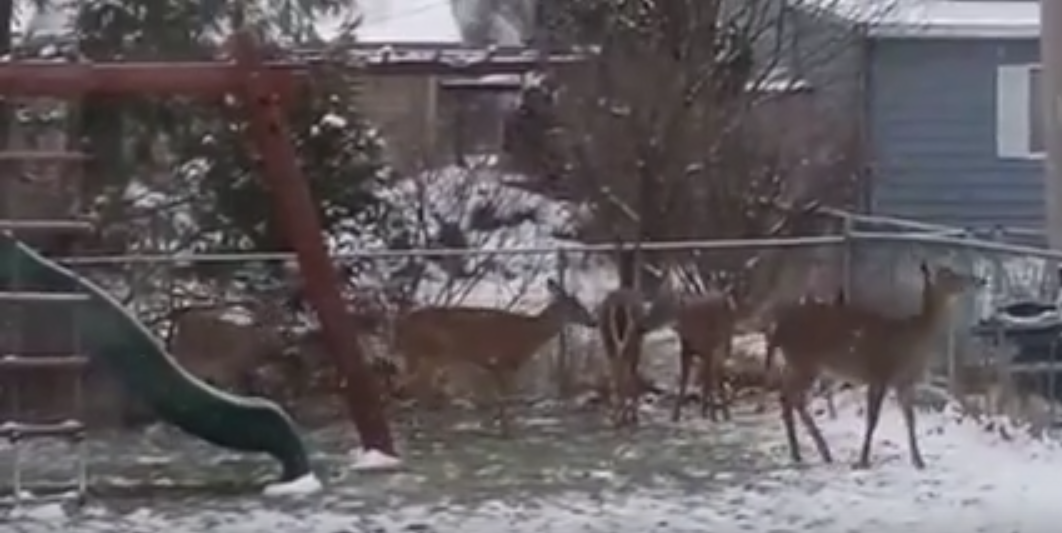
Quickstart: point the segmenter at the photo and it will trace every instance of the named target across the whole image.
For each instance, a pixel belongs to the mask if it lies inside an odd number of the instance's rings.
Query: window
[[[515,105],[515,95],[493,90],[469,88],[445,87],[439,94],[438,106],[443,115],[439,125],[441,129],[437,137],[450,140],[449,148],[456,162],[464,161],[469,157],[500,154],[503,149],[506,117]]]
[[[997,78],[997,147],[998,155],[1003,158],[1037,159],[1042,157],[1045,149],[1044,122],[1046,115],[1043,109],[1044,98],[1042,94],[1040,66],[1036,65],[1007,65],[999,67]]]

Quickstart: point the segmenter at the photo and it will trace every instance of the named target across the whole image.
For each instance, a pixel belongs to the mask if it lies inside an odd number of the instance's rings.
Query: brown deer
[[[609,292],[599,305],[597,316],[597,328],[602,341],[609,369],[613,396],[611,416],[615,425],[621,426],[637,424],[639,402],[643,391],[653,388],[639,371],[645,334],[663,327],[673,314],[672,305],[668,298],[659,298],[648,304],[640,291],[628,288],[620,288]]]
[[[467,365],[484,373],[491,382],[497,403],[497,421],[503,434],[510,434],[510,423],[507,402],[514,390],[519,373],[530,359],[548,342],[558,335],[564,326],[570,323],[594,327],[596,322],[586,308],[575,298],[567,293],[552,279],[546,285],[553,299],[539,314],[531,315],[490,308],[466,307],[426,307],[410,311],[398,317],[392,328],[394,348],[403,356],[409,380],[417,384],[441,365]]]
[[[890,317],[846,302],[841,298],[834,302],[807,301],[789,308],[778,316],[770,345],[781,350],[786,360],[781,398],[783,422],[792,459],[800,463],[801,457],[796,435],[794,413],[800,418],[825,462],[832,462],[832,456],[824,437],[807,409],[806,396],[818,377],[825,371],[868,386],[866,427],[861,452],[855,467],[868,468],[872,438],[878,422],[885,394],[890,388],[896,391],[906,426],[911,462],[918,469],[925,465],[919,449],[915,427],[913,388],[922,375],[932,352],[932,339],[949,314],[951,306],[958,295],[980,284],[980,280],[941,266],[933,273],[924,262],[921,267],[924,283],[919,311],[914,315],[900,318]]]
[[[736,303],[732,298],[721,294],[703,295],[680,305],[674,327],[680,342],[680,366],[678,380],[678,396],[672,412],[672,421],[680,420],[690,376],[694,367],[698,367],[697,380],[701,388],[700,399],[701,415],[719,421],[719,413],[725,421],[731,419],[725,384],[725,365],[733,350],[733,337],[736,331],[739,315]]]
[[[774,355],[779,351],[778,340],[798,335],[799,328],[803,325],[804,315],[809,312],[813,313],[824,308],[831,303],[834,308],[843,309],[847,303],[844,289],[839,289],[833,301],[827,302],[819,300],[803,299],[795,303],[777,306],[774,311],[774,322],[771,329],[767,334],[767,346],[764,356],[762,373],[765,377],[765,387],[761,388],[757,410],[760,414],[766,411],[768,393],[773,390],[781,391],[784,370],[773,368]],[[837,415],[833,392],[837,385],[831,376],[821,375],[817,378],[818,393],[826,399],[828,413],[831,419],[836,419]]]
[[[279,312],[266,304],[252,302],[250,313],[240,312],[234,309],[218,307],[188,307],[175,310],[170,316],[170,333],[168,347],[173,357],[189,372],[209,384],[242,392],[253,392],[255,385],[252,372],[257,365],[282,355],[288,345],[280,329],[281,319]]]

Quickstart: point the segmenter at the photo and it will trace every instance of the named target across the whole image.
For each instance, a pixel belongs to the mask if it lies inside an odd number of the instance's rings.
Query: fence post
[[[945,350],[946,360],[946,375],[949,392],[954,395],[960,394],[963,388],[959,382],[959,360],[958,356],[960,344],[959,339],[957,339],[959,328],[954,318],[954,314],[948,313],[948,318]],[[972,295],[963,295],[963,303],[960,307],[962,314],[961,324],[970,323],[970,317],[975,317],[976,297]],[[961,260],[965,262],[972,272],[976,270],[976,263],[971,254],[967,249],[960,250]],[[968,239],[972,236],[969,231],[965,231],[961,234],[963,239]]]
[[[563,399],[570,397],[572,391],[571,374],[571,363],[567,328],[562,328],[557,338],[553,369],[558,396]],[[558,248],[556,252],[556,280],[562,290],[567,291],[566,275],[568,268],[568,256],[563,248]]]

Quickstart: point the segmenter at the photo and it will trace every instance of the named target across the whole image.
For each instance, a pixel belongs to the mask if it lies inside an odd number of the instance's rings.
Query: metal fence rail
[[[396,249],[392,250],[368,250],[332,255],[336,262],[381,261],[414,258],[430,259],[535,256],[552,257],[555,276],[563,280],[575,266],[573,259],[581,255],[612,254],[623,250],[649,253],[707,253],[745,253],[750,255],[769,250],[781,250],[781,263],[803,263],[812,257],[830,266],[831,281],[843,285],[853,294],[875,290],[890,298],[917,302],[918,282],[917,261],[926,258],[949,261],[954,265],[993,277],[992,292],[1004,284],[998,278],[1006,270],[1000,258],[1018,258],[1042,262],[1039,276],[1047,276],[1052,264],[1062,262],[1062,251],[1001,241],[1008,236],[1033,237],[1036,231],[999,228],[988,231],[973,231],[894,218],[852,214],[838,211],[825,213],[843,222],[838,233],[817,236],[578,245],[542,247]],[[235,265],[247,263],[295,263],[294,253],[142,253],[114,255],[65,257],[58,260],[65,265],[89,269],[120,266],[178,267],[196,265]],[[962,333],[997,306],[999,295],[988,291],[968,301],[946,343],[945,354],[936,370],[952,381],[958,376],[966,348]],[[1021,363],[1007,369],[1011,375],[1060,371],[1062,365],[1053,362]],[[798,292],[807,289],[798,282],[793,289]],[[562,336],[561,351],[566,344]]]

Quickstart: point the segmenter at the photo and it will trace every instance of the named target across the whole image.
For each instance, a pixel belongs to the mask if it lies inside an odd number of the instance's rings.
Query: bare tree
[[[778,229],[778,206],[807,203],[843,203],[852,199],[852,186],[859,174],[859,135],[855,135],[855,114],[829,113],[815,105],[813,88],[786,73],[788,29],[786,25],[792,12],[776,0],[746,0],[740,3],[717,0],[661,2],[585,0],[551,3],[547,20],[551,43],[587,50],[586,62],[554,69],[552,76],[526,93],[522,112],[513,122],[518,158],[565,194],[588,199],[596,213],[585,235],[593,240],[646,242],[674,239],[753,238]],[[749,257],[716,255],[694,261],[701,276],[712,271],[717,285],[739,285]],[[843,47],[848,41],[839,37],[834,46]]]

